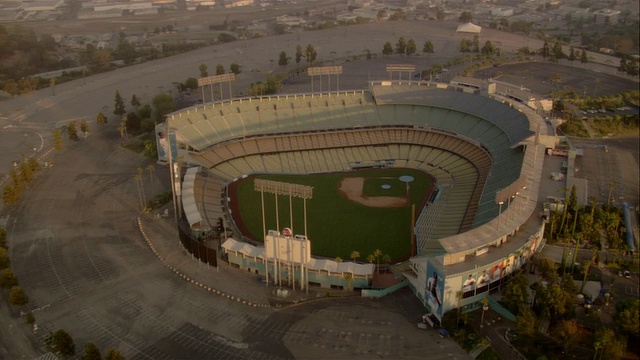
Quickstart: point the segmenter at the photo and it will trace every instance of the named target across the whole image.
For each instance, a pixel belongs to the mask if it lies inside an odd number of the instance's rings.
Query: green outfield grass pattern
[[[235,205],[234,219],[240,228],[251,238],[262,241],[263,235],[260,192],[254,191],[254,181],[256,177],[272,180],[314,186],[312,199],[307,200],[307,235],[311,242],[313,255],[331,257],[339,257],[348,260],[352,251],[359,251],[361,255],[360,261],[366,261],[367,255],[378,249],[395,261],[408,258],[411,254],[411,205],[399,208],[377,208],[365,206],[349,200],[339,192],[338,187],[340,180],[346,177],[365,177],[365,184],[369,183],[371,187],[369,196],[406,196],[406,185],[397,179],[403,175],[411,175],[415,180],[410,185],[409,195],[411,203],[416,205],[416,217],[431,192],[433,185],[432,176],[420,171],[411,169],[369,169],[342,173],[303,175],[258,175],[239,180],[236,186],[230,187],[230,196]],[[289,201],[289,196],[279,195],[277,201],[279,217],[279,230],[285,227],[293,228],[295,234],[305,235],[304,222],[303,200],[298,198]],[[266,230],[276,230],[276,195],[264,193],[265,220]],[[382,184],[392,185],[390,189],[381,189]],[[293,212],[293,225],[289,214]]]

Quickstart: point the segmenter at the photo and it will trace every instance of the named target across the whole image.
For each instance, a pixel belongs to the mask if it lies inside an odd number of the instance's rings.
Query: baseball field
[[[266,230],[282,229],[289,226],[296,235],[306,235],[311,242],[313,256],[340,257],[348,261],[353,250],[362,254],[358,261],[365,261],[368,255],[379,249],[393,261],[405,259],[411,255],[412,205],[416,207],[416,217],[433,189],[433,179],[427,174],[415,169],[388,169],[371,169],[339,173],[304,175],[258,175],[239,180],[230,186],[231,209],[235,220],[241,231],[255,240],[262,241],[264,236],[263,227],[262,198],[264,198],[264,222]],[[255,178],[309,186],[313,187],[312,199],[306,200],[306,232],[304,203],[303,199],[280,195],[272,194],[259,192],[254,189]]]

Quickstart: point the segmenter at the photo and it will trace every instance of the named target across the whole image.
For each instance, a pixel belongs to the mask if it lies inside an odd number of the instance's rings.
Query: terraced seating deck
[[[337,94],[292,95],[255,99],[238,99],[222,103],[209,104],[170,115],[169,120],[178,140],[189,145],[191,160],[210,169],[216,175],[228,179],[251,173],[310,173],[349,170],[354,163],[391,160],[390,166],[418,168],[431,173],[440,185],[454,186],[447,194],[447,205],[442,217],[442,230],[433,232],[433,236],[448,234],[457,223],[457,231],[480,225],[495,216],[495,192],[511,184],[519,176],[523,155],[517,144],[531,134],[526,117],[514,109],[482,96],[420,86],[372,86],[372,92],[360,91]]]

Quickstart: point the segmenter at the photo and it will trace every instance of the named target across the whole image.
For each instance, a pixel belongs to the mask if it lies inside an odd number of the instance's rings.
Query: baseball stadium
[[[392,291],[373,286],[377,266],[389,264],[402,286],[409,286],[431,314],[440,320],[445,311],[462,306],[469,310],[502,286],[516,269],[524,267],[530,257],[543,245],[544,222],[536,211],[544,148],[536,131],[542,121],[529,104],[515,100],[491,82],[475,87],[420,81],[372,81],[366,89],[238,98],[200,104],[169,114],[157,128],[159,161],[170,164],[180,233],[199,245],[184,245],[205,262],[207,235],[216,230],[224,236],[220,249],[231,266],[260,275],[270,284],[302,291],[312,286],[358,290],[365,296],[383,296]]]

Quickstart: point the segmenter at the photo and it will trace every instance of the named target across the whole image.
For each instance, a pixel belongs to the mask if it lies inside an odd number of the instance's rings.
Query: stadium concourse
[[[422,209],[416,209],[414,257],[395,268],[429,312],[439,319],[447,310],[460,306],[470,310],[499,288],[542,247],[544,226],[537,199],[545,148],[544,137],[535,132],[545,124],[533,109],[504,100],[491,82],[475,87],[419,81],[372,81],[366,90],[240,98],[199,105],[172,113],[157,128],[159,161],[174,164],[170,167],[175,184],[176,205],[182,204],[183,223],[196,239],[220,225],[234,233],[223,245],[228,261],[239,268],[268,276],[278,270],[279,280],[297,289],[304,288],[304,271],[314,271],[313,284],[323,287],[348,287],[353,278],[365,297],[389,293],[363,289],[370,285],[375,266],[315,259],[310,259],[288,261],[258,243],[250,243],[234,226],[225,185],[252,174],[311,174],[358,170],[364,163],[367,167],[419,169],[434,177],[437,190]]]

